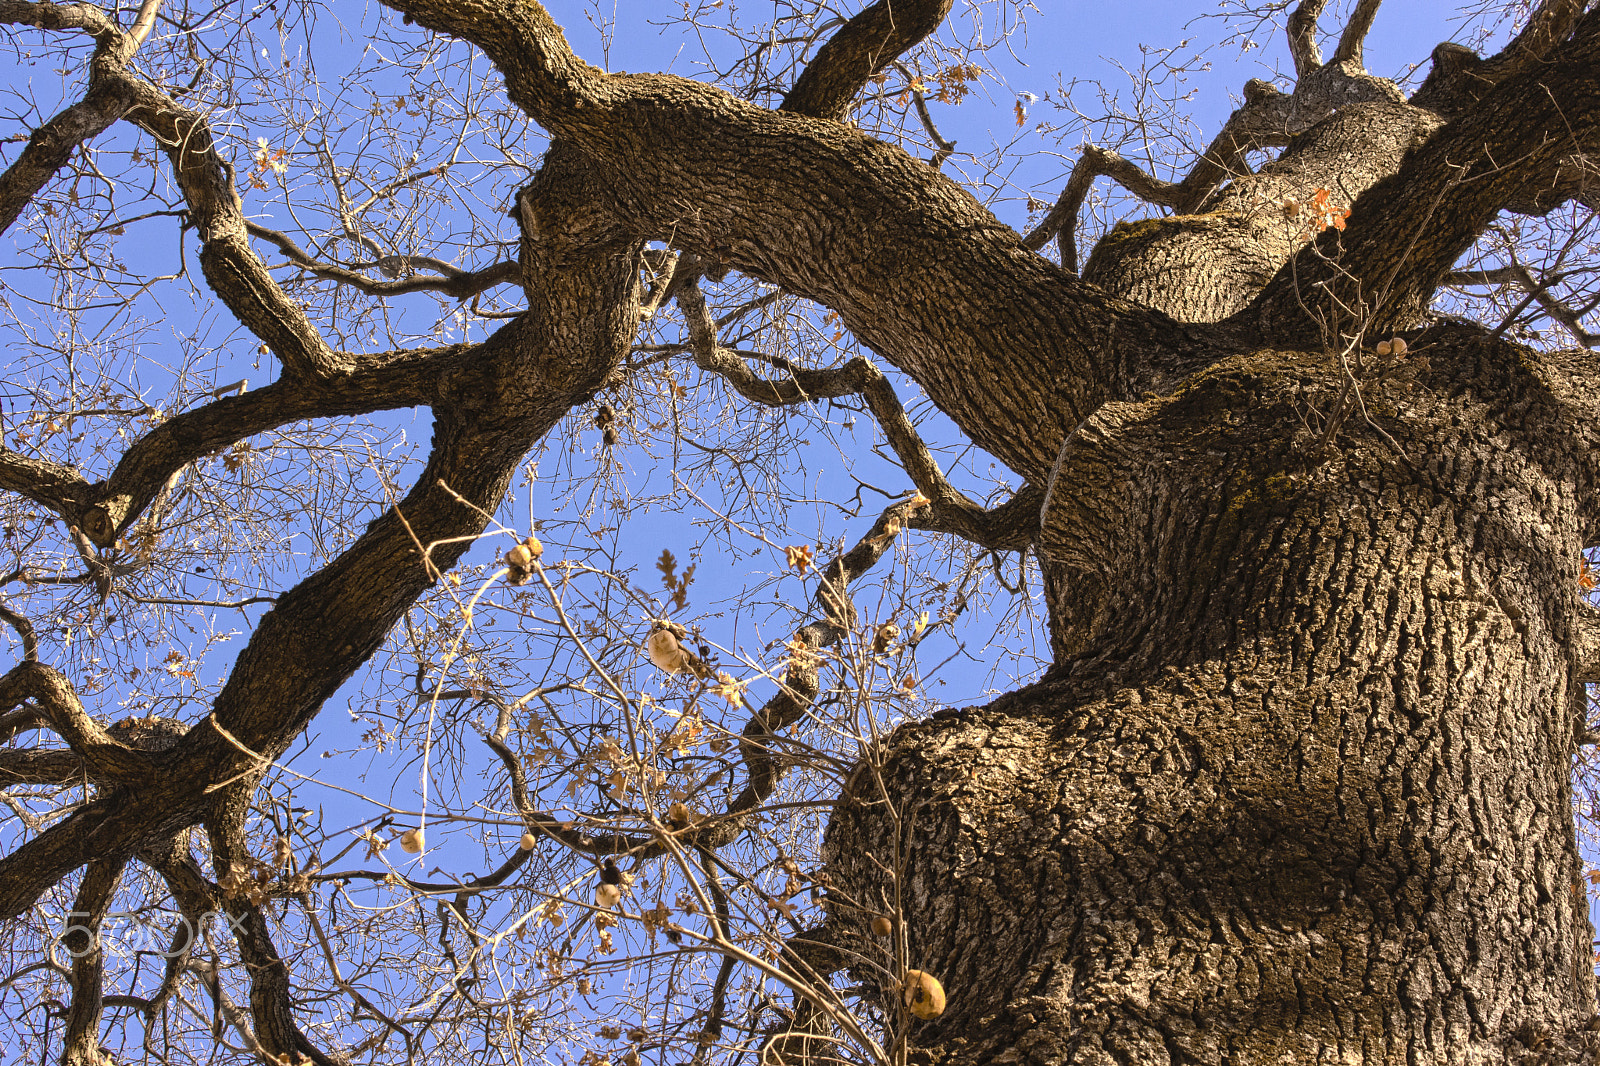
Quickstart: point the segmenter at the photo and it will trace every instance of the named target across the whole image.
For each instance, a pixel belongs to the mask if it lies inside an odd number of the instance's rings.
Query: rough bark
[[[1571,836],[1567,766],[1584,719],[1573,634],[1581,619],[1574,547],[1593,518],[1593,403],[1580,391],[1594,364],[1541,366],[1513,346],[1455,326],[1412,338],[1432,366],[1415,380],[1372,384],[1366,402],[1375,426],[1351,422],[1325,450],[1304,422],[1337,382],[1337,370],[1311,353],[1260,351],[1215,368],[1175,395],[1101,409],[1068,445],[1059,474],[1077,486],[1073,515],[1041,549],[1067,572],[1060,609],[1075,640],[1043,683],[988,705],[901,728],[882,757],[884,790],[859,785],[837,808],[825,849],[839,900],[833,924],[874,953],[865,919],[902,894],[910,964],[942,979],[950,1007],[913,1034],[936,1062],[1498,1062],[1538,1035],[1575,1034],[1595,1013],[1581,866]],[[895,990],[881,969],[862,964],[854,973],[891,1002]]]

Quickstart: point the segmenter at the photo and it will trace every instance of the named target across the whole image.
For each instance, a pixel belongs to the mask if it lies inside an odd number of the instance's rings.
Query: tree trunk
[[[1453,325],[1412,336],[1414,382],[1399,373],[1363,383],[1365,408],[1328,430],[1340,378],[1326,357],[1265,351],[1238,356],[1169,396],[1105,407],[1069,441],[1054,477],[1076,495],[1042,551],[1052,572],[1061,657],[1043,682],[990,704],[902,726],[883,752],[881,777],[862,773],[836,811],[826,845],[833,925],[866,948],[854,976],[894,1002],[893,948],[867,931],[872,913],[892,912],[898,884],[910,966],[937,975],[949,996],[944,1015],[915,1025],[912,1042],[944,1063],[1480,1062],[1568,1040],[1596,1011],[1589,928],[1571,817],[1568,771],[1584,703],[1574,661],[1582,494],[1563,486],[1589,483],[1588,438],[1571,421],[1581,405],[1563,365],[1536,366],[1526,351]]]

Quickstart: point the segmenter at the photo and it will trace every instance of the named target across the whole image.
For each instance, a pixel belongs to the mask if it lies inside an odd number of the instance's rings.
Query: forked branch
[[[1399,171],[1365,191],[1354,203],[1346,230],[1327,229],[1283,268],[1238,320],[1276,343],[1328,344],[1336,334],[1370,329],[1379,335],[1414,324],[1454,265],[1501,210],[1526,200],[1530,189],[1564,189],[1559,180],[1573,157],[1600,154],[1600,10],[1582,17],[1573,36],[1538,65],[1487,90],[1477,106],[1461,114],[1405,156]]]
[[[767,406],[786,406],[859,394],[914,484],[933,507],[928,513],[915,515],[915,528],[955,534],[993,550],[1015,550],[1026,547],[1038,522],[1036,513],[1033,523],[994,522],[992,514],[950,483],[913,425],[890,382],[875,364],[859,355],[838,368],[819,370],[784,365],[789,377],[781,379],[762,377],[749,368],[741,354],[718,345],[715,324],[697,281],[678,289],[677,300],[689,328],[691,350],[699,367],[724,379],[744,397]]]
[[[1540,281],[1521,263],[1491,269],[1454,271],[1445,277],[1443,284],[1462,287],[1516,285],[1526,296],[1528,301],[1536,302],[1549,317],[1562,324],[1580,345],[1591,348],[1600,342],[1600,334],[1587,330],[1582,323],[1583,317],[1593,312],[1600,303],[1600,296],[1581,307],[1574,307],[1551,292],[1552,287],[1571,277],[1570,273],[1556,273]]]

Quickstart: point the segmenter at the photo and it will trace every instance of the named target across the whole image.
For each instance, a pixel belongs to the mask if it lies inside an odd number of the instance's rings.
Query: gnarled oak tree
[[[557,24],[580,13],[530,0],[394,0],[349,43],[350,76],[319,82],[317,38],[345,28],[298,3],[241,11],[147,0],[136,10],[2,0],[19,60],[46,56],[84,84],[48,121],[22,106],[0,187],[0,220],[45,277],[59,331],[24,336],[26,284],[11,285],[8,440],[0,456],[14,566],[2,591],[17,661],[0,679],[0,773],[13,815],[0,868],[18,1038],[71,1064],[225,1056],[315,1063],[518,1059],[543,1053],[637,1061],[1039,1063],[1592,1062],[1596,992],[1569,773],[1586,734],[1584,682],[1600,678],[1600,616],[1585,603],[1583,549],[1600,543],[1600,365],[1593,356],[1593,223],[1600,144],[1600,13],[1583,0],[1542,0],[1491,55],[1444,43],[1405,88],[1363,65],[1377,0],[1264,5],[1261,18],[1285,16],[1293,76],[1245,85],[1242,103],[1177,181],[1089,144],[1034,229],[1013,230],[943,170],[952,152],[928,109],[984,75],[976,43],[933,45],[952,0],[877,0],[851,16],[799,3],[734,36],[720,83],[593,67]],[[664,602],[572,545],[500,535],[496,564],[468,566],[531,453],[595,504],[625,439],[647,439],[728,479],[782,480],[785,411],[830,434],[847,408],[870,421],[914,487],[835,554],[789,545],[784,561],[814,592],[813,616],[779,635],[766,679],[740,677],[681,612],[693,574],[663,555]],[[899,665],[938,619],[874,616],[850,591],[907,529],[943,533],[981,558],[1024,551],[1043,583],[1050,660],[1042,678],[982,706],[878,725],[919,683]],[[410,712],[363,740],[421,746],[424,811],[363,824],[357,852],[306,829],[286,763],[327,702],[383,648],[379,662],[409,658]],[[215,690],[175,651],[157,692],[106,641],[161,640],[204,571],[220,607],[269,596]],[[172,401],[148,403],[123,365],[157,291],[191,294],[212,339],[168,360]],[[946,474],[900,397],[908,382],[1013,477],[1009,496],[978,501]],[[190,935],[116,966],[98,937],[118,906],[170,907]],[[1101,177],[1169,213],[1116,224],[1078,261],[1079,218]],[[381,858],[391,825],[409,853],[468,832],[493,865],[473,877]],[[426,456],[402,474],[388,411],[431,414]],[[1511,294],[1512,314],[1488,325],[1443,313],[1482,289]],[[578,959],[586,937],[631,936],[628,971]],[[223,348],[276,369],[264,387],[225,384]],[[403,298],[438,301],[438,340],[390,315]],[[489,610],[543,634],[544,645],[492,644]],[[139,225],[178,249],[162,278],[155,250],[114,242]],[[602,474],[578,473],[568,443],[600,433]],[[708,499],[721,530],[789,541]],[[1530,308],[1566,331],[1552,344],[1516,332]],[[600,1025],[583,1003],[620,994],[634,1015]],[[1548,263],[1525,262],[1522,222],[1546,227]],[[435,759],[457,767],[449,795],[427,796]],[[643,695],[631,670],[672,677],[669,695]],[[274,19],[283,69],[257,37]],[[357,905],[362,884],[403,901]]]

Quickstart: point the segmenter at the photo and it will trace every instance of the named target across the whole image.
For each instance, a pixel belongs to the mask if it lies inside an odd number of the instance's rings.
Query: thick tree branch
[[[72,998],[67,1014],[67,1024],[63,1039],[62,1066],[104,1066],[98,1039],[103,1003],[104,958],[100,943],[99,931],[126,865],[126,857],[97,858],[88,864],[68,921],[73,930],[62,937],[62,944],[72,956]]]
[[[936,30],[950,11],[954,0],[878,0],[849,20],[819,51],[785,98],[781,109],[826,119],[843,120],[852,102],[869,80]]]
[[[1330,62],[1334,65],[1349,64],[1364,69],[1363,45],[1372,25],[1382,0],[1359,0],[1347,21]]]
[[[1298,77],[1303,78],[1323,65],[1322,53],[1317,39],[1318,21],[1328,0],[1301,0],[1287,21],[1286,34]]]
[[[19,2],[15,0],[0,3],[0,23],[28,26],[56,31],[77,30],[101,40],[119,34],[118,27],[101,8],[85,3]]]
[[[1331,212],[1394,170],[1410,147],[1438,126],[1435,116],[1400,102],[1361,103],[1343,109],[1296,137],[1291,146],[1259,171],[1230,182],[1207,201],[1203,214],[1160,218],[1137,223],[1120,223],[1095,248],[1083,270],[1083,278],[1132,300],[1191,321],[1214,322],[1242,309],[1316,232],[1309,206],[1321,199]],[[1329,174],[1329,159],[1337,159],[1334,175]]]
[[[133,27],[125,35],[101,9],[85,4],[0,2],[0,23],[29,25],[52,30],[79,29],[95,37],[97,44],[89,64],[90,78],[85,98],[69,106],[34,132],[22,154],[0,177],[0,234],[8,230],[28,203],[69,159],[78,146],[96,137],[123,116],[130,102],[125,68],[153,26],[160,0],[144,0]]]
[[[1398,172],[1365,191],[1354,203],[1347,230],[1328,228],[1284,267],[1236,321],[1277,343],[1323,344],[1364,331],[1380,336],[1415,323],[1450,269],[1500,210],[1553,183],[1571,155],[1600,152],[1600,11],[1584,17],[1574,38],[1551,54],[1545,63],[1505,81],[1486,94],[1477,107],[1455,119],[1406,156]]]
[[[860,339],[913,377],[973,440],[1032,481],[1045,479],[1065,432],[1113,390],[1133,387],[1124,380],[1131,367],[1181,344],[1166,320],[1111,301],[1021,247],[1018,237],[951,181],[899,151],[835,123],[764,110],[705,85],[663,75],[605,75],[576,65],[539,4],[406,0],[398,5],[425,24],[479,43],[502,70],[512,99],[586,155],[610,192],[618,223],[635,236],[664,238],[711,261],[731,265],[833,308]],[[535,241],[562,221],[523,210],[524,231]]]
[[[1055,235],[1058,239],[1064,268],[1077,271],[1076,218],[1096,178],[1107,175],[1145,201],[1170,208],[1179,216],[1205,211],[1257,231],[1254,218],[1276,211],[1277,189],[1254,186],[1282,186],[1278,172],[1289,171],[1289,158],[1281,158],[1257,176],[1251,176],[1246,153],[1261,148],[1288,145],[1292,138],[1325,121],[1334,112],[1364,104],[1395,105],[1400,103],[1400,92],[1386,81],[1361,71],[1358,66],[1309,63],[1292,95],[1282,93],[1267,82],[1253,79],[1245,84],[1245,103],[1232,113],[1222,129],[1180,183],[1157,180],[1115,152],[1095,146],[1086,146],[1056,204],[1044,219],[1022,239],[1026,247],[1040,249]],[[1380,158],[1392,153],[1395,159],[1410,144],[1412,122],[1403,122],[1405,137],[1396,150],[1388,146],[1396,123],[1387,116],[1376,123],[1374,141],[1362,155]],[[1366,160],[1339,182],[1346,195],[1353,194],[1384,173]],[[1091,279],[1122,292],[1115,279],[1099,276]],[[1216,192],[1229,179],[1240,179],[1243,186]],[[1297,145],[1297,153],[1314,159],[1313,146]],[[1162,240],[1154,232],[1147,239]]]
[[[159,786],[117,791],[86,804],[0,859],[0,916],[16,915],[67,873],[114,846],[123,850],[150,845],[191,824],[203,810],[215,821],[242,812],[255,781],[297,736],[334,691],[376,650],[396,620],[468,547],[496,509],[525,451],[575,404],[587,400],[624,360],[638,321],[639,242],[586,245],[563,242],[560,226],[552,226],[545,241],[525,244],[524,274],[538,279],[531,310],[486,340],[438,383],[434,448],[412,491],[330,564],[292,589],[261,619],[209,715],[169,751],[151,757],[160,763]],[[532,186],[531,204],[583,227],[595,218],[604,189],[574,168],[578,160],[553,148],[545,167],[560,170],[564,180]]]
[[[69,514],[72,503],[82,498],[89,484],[74,468],[47,460],[29,458],[0,445],[0,489],[12,491],[64,515]]]
[[[29,699],[48,718],[51,728],[60,735],[83,762],[94,779],[109,784],[138,784],[151,780],[154,768],[145,755],[115,739],[86,712],[67,678],[52,668],[36,662],[26,661],[18,664],[0,678],[0,707],[11,707]]]
[[[1491,84],[1496,84],[1505,78],[1522,72],[1537,64],[1572,32],[1590,0],[1542,0],[1524,28],[1500,53],[1486,61],[1478,73]]]
[[[1044,490],[1038,486],[1026,483],[1009,499],[989,509],[952,506],[937,499],[927,512],[913,516],[909,524],[912,529],[952,534],[996,552],[1029,550],[1039,533],[1040,513],[1044,500]]]
[[[70,750],[57,748],[0,750],[0,788],[23,784],[68,786],[86,781],[86,769],[82,759]]]
[[[83,100],[71,105],[34,131],[21,155],[0,177],[0,233],[9,230],[28,203],[69,160],[78,146],[102,133],[121,117],[125,102],[110,85],[102,83],[93,86]]]
[[[1463,46],[1446,43],[1435,49],[1433,69],[1411,100],[1414,104],[1453,118],[1470,108],[1490,89],[1504,80],[1532,69],[1572,32],[1589,0],[1543,0],[1521,32],[1499,53],[1485,61]]]
[[[1023,238],[1024,245],[1038,250],[1058,234],[1064,268],[1078,270],[1075,231],[1077,215],[1096,177],[1108,176],[1145,201],[1171,208],[1178,214],[1195,213],[1224,181],[1249,172],[1244,158],[1249,150],[1287,144],[1291,133],[1297,132],[1295,100],[1264,81],[1252,79],[1244,86],[1245,103],[1231,114],[1223,129],[1181,182],[1173,183],[1154,178],[1116,152],[1096,146],[1086,146],[1055,206],[1041,223]]]
[[[49,719],[35,707],[24,704],[21,709],[8,713],[0,714],[0,743],[8,743],[24,732],[49,728]],[[8,710],[1,705],[0,710]]]

